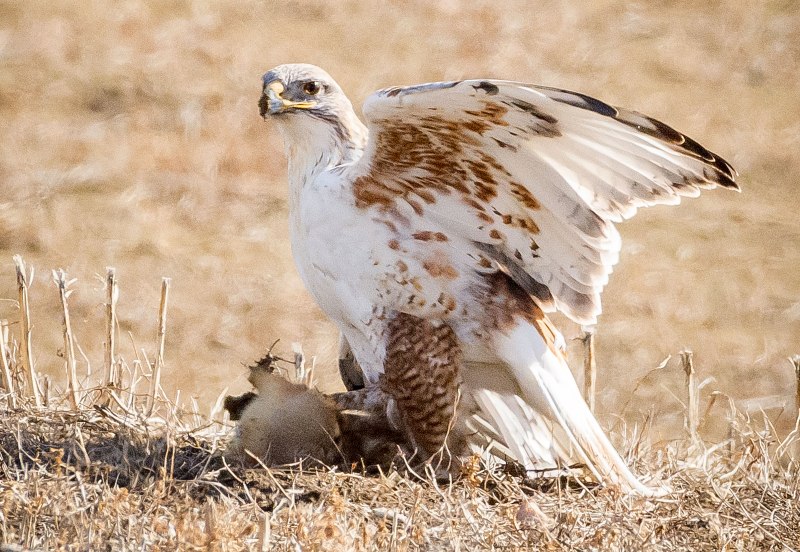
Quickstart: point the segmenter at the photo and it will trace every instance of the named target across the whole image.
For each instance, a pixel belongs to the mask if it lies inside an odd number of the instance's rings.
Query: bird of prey
[[[364,126],[340,87],[323,69],[307,64],[284,64],[264,74],[259,113],[276,124],[284,139],[288,164],[291,247],[300,275],[320,307],[339,326],[345,347],[354,357],[345,380],[387,391],[387,414],[425,457],[443,444],[460,453],[486,435],[527,468],[582,460],[600,481],[643,494],[655,492],[631,473],[584,402],[567,363],[563,338],[546,315],[557,310],[579,324],[593,324],[600,313],[600,294],[620,254],[620,237],[614,224],[634,215],[640,206],[678,203],[682,196],[697,196],[701,189],[719,187],[738,190],[732,165],[691,139],[653,118],[574,92],[516,82],[484,79],[442,82],[383,89],[368,97],[363,107]]]

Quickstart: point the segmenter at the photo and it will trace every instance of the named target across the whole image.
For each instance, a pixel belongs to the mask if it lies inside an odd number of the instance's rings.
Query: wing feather
[[[487,255],[538,300],[545,310],[559,309],[578,323],[591,324],[600,312],[600,294],[619,256],[620,238],[614,224],[634,215],[641,206],[678,203],[683,196],[694,197],[704,188],[723,187],[738,190],[733,169],[725,160],[663,123],[634,111],[617,108],[588,96],[572,92],[505,81],[471,80],[380,90],[368,98],[363,109],[371,135],[363,157],[351,168],[356,201],[362,206],[420,214],[476,245],[473,257],[482,263]],[[481,263],[475,270],[487,270]]]

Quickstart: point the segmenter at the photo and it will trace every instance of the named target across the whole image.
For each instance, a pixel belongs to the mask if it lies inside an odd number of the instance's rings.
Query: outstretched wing
[[[617,108],[578,93],[505,81],[470,80],[380,90],[368,98],[363,109],[371,133],[363,158],[352,168],[354,192],[359,207],[373,206],[389,211],[402,205],[475,243],[476,270],[505,270],[547,310],[560,310],[578,323],[593,323],[601,310],[599,296],[619,255],[620,239],[614,223],[632,216],[640,206],[678,203],[681,196],[697,196],[701,188],[723,187],[737,189],[734,169],[724,160],[663,123],[632,111]]]

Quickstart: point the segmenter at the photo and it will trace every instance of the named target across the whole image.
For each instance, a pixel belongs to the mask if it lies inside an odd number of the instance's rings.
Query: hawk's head
[[[333,79],[323,70],[310,64],[285,64],[268,71],[263,77],[262,95],[259,101],[260,113],[262,117],[279,115],[304,114],[320,117],[329,117],[336,114],[341,108],[342,101],[348,102],[342,91]]]
[[[352,152],[362,149],[366,136],[366,130],[357,118],[350,102],[342,90],[329,74],[320,68],[309,64],[286,64],[278,66],[264,74],[262,93],[258,104],[262,118],[276,120],[290,150],[294,147],[305,149],[304,145],[314,142],[324,151],[337,152],[338,162],[346,161]]]

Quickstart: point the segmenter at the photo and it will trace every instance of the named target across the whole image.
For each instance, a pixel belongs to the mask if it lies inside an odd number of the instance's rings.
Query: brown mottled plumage
[[[441,449],[446,447],[455,457],[467,451],[463,436],[454,431],[460,384],[460,368],[462,357],[459,342],[453,331],[447,324],[430,321],[399,313],[388,323],[389,333],[383,378],[380,386],[396,404],[396,409],[390,409],[390,419],[395,418],[395,425],[404,431],[422,459],[430,458]]]

